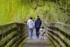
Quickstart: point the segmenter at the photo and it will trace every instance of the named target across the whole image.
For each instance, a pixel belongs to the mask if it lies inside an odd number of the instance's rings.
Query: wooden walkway
[[[24,43],[26,44],[23,45],[23,47],[51,47],[52,46],[50,42],[47,40],[48,38],[44,40],[38,39],[36,37],[35,30],[33,34],[33,39],[29,40],[31,39],[26,40],[28,41]]]

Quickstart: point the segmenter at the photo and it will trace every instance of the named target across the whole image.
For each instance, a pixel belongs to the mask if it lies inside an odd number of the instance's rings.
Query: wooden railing
[[[63,23],[55,23],[47,24],[45,23],[47,31],[48,37],[55,46],[56,47],[70,47],[70,25],[67,25]]]
[[[26,24],[18,23],[13,23],[9,24],[0,26],[0,47],[18,47],[21,42],[24,41],[24,40],[27,36],[27,29],[26,31],[27,27]]]

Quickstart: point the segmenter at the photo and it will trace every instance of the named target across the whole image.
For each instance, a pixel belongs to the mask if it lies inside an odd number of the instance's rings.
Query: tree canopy
[[[26,21],[31,15],[35,20],[35,18],[38,14],[41,18],[49,23],[56,22],[63,22],[69,24],[70,22],[70,0],[0,0],[0,24],[6,24],[16,22],[21,22]]]

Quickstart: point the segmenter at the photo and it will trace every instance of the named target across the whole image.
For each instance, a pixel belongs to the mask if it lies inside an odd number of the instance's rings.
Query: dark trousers
[[[39,37],[39,33],[40,35],[39,29],[41,28],[36,28],[36,35],[38,39]]]

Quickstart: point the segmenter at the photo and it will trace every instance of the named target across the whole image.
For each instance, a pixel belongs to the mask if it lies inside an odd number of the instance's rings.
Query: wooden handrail
[[[52,40],[54,44],[55,42],[57,43],[57,41],[59,46],[61,47],[62,46],[62,47],[70,47],[70,26],[68,26],[67,24],[64,24],[59,22],[58,23],[50,23],[50,24],[47,23],[45,22],[44,23],[46,27],[46,30],[48,31],[47,34],[51,37],[50,39],[52,38]],[[55,40],[53,40],[53,37]],[[56,46],[57,47],[57,45],[55,44]],[[60,43],[61,45],[59,45]],[[66,30],[68,30],[66,31]],[[55,41],[55,40],[57,40]],[[62,26],[61,25],[62,25]],[[64,30],[63,29],[64,29]],[[69,33],[68,33],[69,32]],[[51,35],[51,36],[50,35]],[[54,36],[55,36],[55,37]]]

